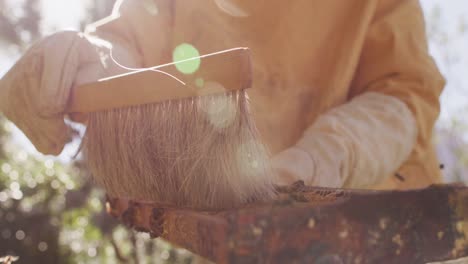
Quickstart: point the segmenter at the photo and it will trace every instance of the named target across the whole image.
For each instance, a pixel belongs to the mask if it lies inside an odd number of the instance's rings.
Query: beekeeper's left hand
[[[313,182],[314,178],[314,172],[315,168],[314,163],[311,157],[308,153],[301,149],[297,147],[291,147],[279,153],[273,157],[271,161],[274,173],[277,178],[275,183],[279,185],[290,185],[299,180],[303,180],[305,183],[309,183]]]

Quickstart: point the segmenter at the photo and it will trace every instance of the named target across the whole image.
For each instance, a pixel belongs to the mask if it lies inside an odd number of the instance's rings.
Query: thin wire
[[[183,85],[186,86],[186,83],[174,76],[164,71],[158,70],[157,69],[152,67],[150,68],[134,68],[128,67],[120,63],[114,58],[113,54],[113,50],[111,47],[110,52],[110,56],[112,60],[115,64],[123,69],[130,71],[133,73],[147,71],[147,70],[150,71],[158,72],[166,75],[174,79],[179,82]]]
[[[152,71],[159,72],[165,74],[178,81],[184,85],[186,85],[183,81],[172,75],[166,72],[157,69],[159,69],[168,66],[176,65],[177,64],[205,58],[211,56],[217,55],[228,52],[241,49],[245,49],[243,48],[231,48],[233,49],[229,49],[216,52],[203,55],[186,59],[168,63],[146,68],[134,68],[125,66],[118,62],[113,56],[113,49],[110,49],[110,56],[113,62],[117,64],[120,67],[129,71],[132,73],[142,72],[147,71]],[[126,75],[130,74],[128,73],[127,73],[102,79],[104,80],[109,79]]]

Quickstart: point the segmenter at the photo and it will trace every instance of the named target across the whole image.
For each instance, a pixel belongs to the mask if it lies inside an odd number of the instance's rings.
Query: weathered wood
[[[251,205],[244,208],[218,212],[199,212],[146,203],[130,202],[130,207],[120,200],[110,199],[109,208],[113,215],[122,219],[124,223],[137,230],[150,233],[155,237],[160,236],[172,243],[219,263],[414,263],[423,263],[453,259],[468,256],[468,188],[457,186],[433,186],[424,190],[402,191],[357,191],[308,187],[298,183],[293,186],[285,188],[278,188],[279,196],[278,200],[270,204]]]

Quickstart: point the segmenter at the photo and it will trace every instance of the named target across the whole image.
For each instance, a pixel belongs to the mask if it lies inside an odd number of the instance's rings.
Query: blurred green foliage
[[[0,255],[20,256],[19,263],[186,263],[191,263],[191,254],[183,250],[176,250],[161,240],[151,240],[148,235],[135,233],[121,226],[112,218],[106,214],[103,207],[104,201],[102,192],[94,188],[83,165],[79,161],[69,164],[63,164],[46,157],[29,155],[9,140],[13,125],[0,118],[1,127],[0,142]]]

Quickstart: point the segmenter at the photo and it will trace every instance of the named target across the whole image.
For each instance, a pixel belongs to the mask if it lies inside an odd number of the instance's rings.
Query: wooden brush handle
[[[104,79],[77,87],[72,90],[67,110],[70,114],[95,112],[100,111],[172,100],[183,99],[250,88],[252,83],[252,68],[249,48],[236,48],[233,49],[206,55],[200,57],[201,63],[199,70],[195,74],[185,75],[177,71],[176,67],[172,64],[156,69],[172,75],[183,81],[186,85],[182,84],[168,75],[160,72],[149,70],[141,70]],[[223,89],[204,89],[196,85],[197,80],[203,83],[212,82],[220,84]]]

